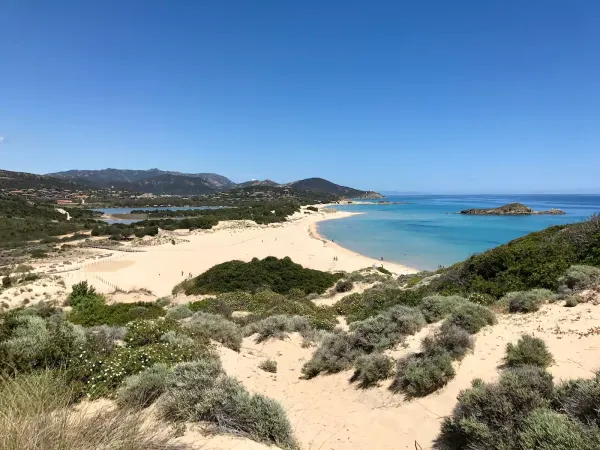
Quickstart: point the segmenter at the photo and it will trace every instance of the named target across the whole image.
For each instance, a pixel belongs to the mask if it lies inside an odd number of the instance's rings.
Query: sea
[[[391,195],[382,200],[394,202],[407,202],[407,204],[379,205],[374,201],[370,205],[355,204],[334,206],[339,210],[363,213],[349,218],[327,221],[319,223],[319,232],[325,237],[351,250],[372,257],[400,263],[421,270],[432,270],[449,265],[532,232],[541,230],[550,226],[584,221],[592,215],[600,213],[600,195]],[[456,214],[462,210],[473,208],[492,208],[519,201],[535,210],[562,209],[566,215],[496,216],[476,216]]]

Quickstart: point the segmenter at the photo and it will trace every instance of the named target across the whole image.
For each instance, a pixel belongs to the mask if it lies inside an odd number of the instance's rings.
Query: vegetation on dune
[[[267,359],[259,364],[259,368],[266,372],[272,373],[276,373],[277,371],[277,362],[271,359]]]
[[[160,411],[163,418],[175,421],[203,421],[214,424],[219,431],[246,435],[257,441],[276,445],[284,449],[298,449],[291,425],[283,408],[275,401],[259,394],[251,395],[240,382],[224,373],[218,358],[204,358],[196,361],[177,365],[167,377],[165,391],[159,404]]]
[[[332,330],[337,324],[334,310],[330,308],[319,307],[305,297],[300,298],[296,295],[286,296],[269,291],[262,291],[255,294],[251,294],[244,292],[233,292],[221,294],[215,297],[191,303],[187,306],[193,311],[199,311],[222,315],[226,318],[247,323],[252,322],[275,315],[303,316],[309,320],[311,327],[319,329]],[[251,314],[241,319],[233,319],[232,315],[236,310]]]
[[[456,309],[466,303],[468,302],[464,297],[458,296],[447,296],[435,295],[423,298],[423,299],[419,305],[419,307],[428,323],[432,323],[437,322],[445,318],[455,312]]]
[[[509,312],[514,313],[525,313],[534,312],[540,309],[541,305],[548,301],[553,296],[552,292],[546,289],[531,289],[533,290],[525,291],[511,292],[503,296],[500,300],[500,305],[507,307]]]
[[[355,365],[355,371],[350,381],[353,382],[357,382],[361,388],[367,388],[377,384],[380,381],[387,379],[392,375],[394,363],[392,358],[389,357],[380,353],[372,353],[374,354],[364,355],[358,358]]]
[[[448,317],[448,322],[463,329],[472,334],[476,333],[485,326],[490,325],[494,325],[496,322],[495,314],[488,308],[483,306],[472,303],[467,303],[460,306]]]
[[[397,361],[396,376],[392,385],[391,389],[395,391],[401,391],[409,398],[425,396],[435,391],[444,386],[456,375],[452,363],[452,357],[446,352],[430,354],[412,354]]]
[[[268,257],[261,260],[254,258],[251,262],[231,261],[217,265],[195,278],[192,283],[186,284],[185,291],[186,295],[213,294],[236,291],[241,291],[253,293],[262,290],[267,289],[280,294],[287,294],[293,289],[298,289],[306,293],[323,293],[339,279],[342,275],[304,268],[300,265],[295,263],[288,257],[280,259],[273,257]]]
[[[600,268],[591,266],[579,265],[570,266],[566,273],[559,280],[559,284],[561,288],[565,288],[572,291],[580,291],[595,285],[600,284]]]
[[[117,403],[120,407],[138,409],[146,408],[156,401],[165,390],[165,382],[170,369],[165,363],[158,363],[151,366],[139,373],[126,378],[117,392]]]
[[[197,312],[192,316],[190,320],[184,323],[182,327],[186,334],[196,338],[207,340],[210,339],[221,343],[225,346],[236,351],[240,350],[243,337],[241,327],[219,315],[201,312]]]
[[[507,344],[505,361],[507,366],[512,367],[527,365],[539,366],[540,367],[545,368],[551,365],[553,361],[553,358],[546,345],[543,340],[529,335],[523,335],[515,345],[511,343]]]
[[[49,371],[44,371],[30,375],[22,375],[12,379],[5,378],[0,381],[0,449],[37,450],[93,450],[107,448],[114,450],[181,450],[187,447],[171,442],[171,433],[160,423],[150,427],[144,425],[146,419],[138,413],[116,409],[105,409],[94,411],[83,408],[75,410],[70,406],[76,401],[71,388],[60,374]]]

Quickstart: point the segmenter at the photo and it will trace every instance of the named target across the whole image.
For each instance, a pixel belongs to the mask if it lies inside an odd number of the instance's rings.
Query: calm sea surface
[[[441,265],[448,266],[473,254],[481,252],[527,234],[553,225],[571,223],[584,220],[594,213],[600,213],[600,195],[506,195],[446,196],[425,195],[421,196],[388,196],[385,200],[411,202],[403,205],[358,205],[336,206],[339,210],[365,213],[351,218],[323,222],[319,224],[320,233],[347,248],[372,257],[399,262],[408,266],[420,269],[434,269]],[[567,214],[560,216],[467,216],[454,213],[471,208],[496,207],[513,202],[520,202],[536,210],[555,208],[563,209]]]

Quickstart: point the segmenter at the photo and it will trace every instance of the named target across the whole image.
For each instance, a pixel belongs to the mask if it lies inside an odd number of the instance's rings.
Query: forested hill
[[[68,180],[45,175],[41,175],[23,172],[17,172],[4,170],[0,170],[0,190],[9,189],[21,190],[32,189],[43,189],[74,190],[83,190],[90,187],[79,180]]]

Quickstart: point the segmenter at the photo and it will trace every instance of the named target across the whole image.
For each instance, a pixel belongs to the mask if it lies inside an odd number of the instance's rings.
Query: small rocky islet
[[[460,211],[460,214],[469,215],[563,215],[566,213],[559,209],[552,208],[551,210],[536,211],[521,203],[512,203],[495,208],[479,208],[464,210]]]

